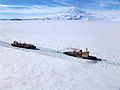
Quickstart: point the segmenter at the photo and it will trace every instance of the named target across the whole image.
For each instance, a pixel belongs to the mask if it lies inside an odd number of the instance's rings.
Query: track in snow
[[[74,57],[68,56],[62,53],[62,51],[54,50],[46,48],[38,47],[36,48],[38,49],[27,49],[15,47],[11,46],[11,43],[3,41],[0,41],[0,46],[10,48],[24,51],[28,52],[32,52],[37,53],[41,55],[48,56],[56,58],[65,59],[72,60],[76,58]],[[94,63],[98,63],[97,62],[106,64],[120,66],[120,63],[106,60],[105,59],[101,59],[101,60],[100,62],[98,58],[98,61],[93,60],[92,59],[91,62],[93,61]],[[82,60],[81,57],[80,59]],[[85,58],[84,60],[86,60]],[[87,60],[89,61],[91,61],[89,60]]]
[[[43,55],[53,57],[63,59],[69,58],[69,56],[65,55],[61,52],[56,50],[49,49],[47,48],[37,47],[37,49],[28,49],[16,47],[11,46],[11,43],[2,41],[0,41],[0,46],[10,48],[24,51],[28,52],[32,52],[37,53],[41,55]]]

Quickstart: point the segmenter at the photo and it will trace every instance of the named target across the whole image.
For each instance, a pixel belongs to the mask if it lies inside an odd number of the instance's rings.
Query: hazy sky
[[[83,8],[90,8],[105,9],[120,9],[120,0],[0,0],[0,4],[3,5],[40,5],[55,6],[71,6]]]
[[[55,12],[59,10],[68,8],[69,7],[76,7],[81,9],[98,10],[120,10],[120,0],[0,0],[0,18],[4,18],[5,17],[7,18],[12,17],[10,18],[17,16],[17,17],[21,17],[22,15],[22,17],[29,16],[27,17],[31,16],[30,17],[35,15],[39,17],[39,15],[43,15],[49,13]]]

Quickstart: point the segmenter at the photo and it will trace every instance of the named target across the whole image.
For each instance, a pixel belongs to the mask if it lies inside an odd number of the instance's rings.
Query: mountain
[[[101,16],[87,12],[83,11],[78,8],[70,8],[70,9],[59,12],[57,15],[50,17],[46,17],[43,19],[48,20],[103,20],[104,19],[103,16]]]
[[[15,19],[17,18],[11,19],[0,19],[1,20],[15,20],[19,21],[26,20],[111,20],[109,21],[116,20],[120,20],[119,16],[111,15],[107,14],[109,15],[101,14],[97,14],[91,13],[92,11],[87,12],[87,11],[80,10],[79,8],[73,7],[72,8],[68,8],[67,10],[58,11],[58,13],[54,13],[54,14],[41,17],[37,17],[36,19],[36,17],[32,18],[19,18]]]

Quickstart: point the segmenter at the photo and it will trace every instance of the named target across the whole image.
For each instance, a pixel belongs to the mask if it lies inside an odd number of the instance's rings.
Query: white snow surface
[[[0,21],[0,90],[120,90],[120,37],[119,39],[120,31],[120,22],[116,21],[110,21],[112,22],[104,21],[98,21],[100,22],[92,21],[41,21]],[[91,54],[97,56],[102,59],[108,61],[94,61],[86,60],[65,55],[61,53],[56,52],[61,52],[69,48],[79,48],[83,50],[87,47]],[[37,46],[37,48],[41,48],[38,51],[15,48],[9,45],[15,40],[23,42],[31,43]]]

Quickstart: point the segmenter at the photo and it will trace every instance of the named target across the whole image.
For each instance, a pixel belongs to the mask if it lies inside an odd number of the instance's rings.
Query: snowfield
[[[120,37],[119,39],[120,31],[120,22],[118,21],[61,21],[34,21],[0,21],[0,90],[120,90]],[[62,54],[62,52],[69,48],[79,48],[83,50],[86,48],[88,48],[91,54],[97,56],[104,61],[92,61],[73,57]],[[41,50],[32,50],[16,48],[9,45],[15,40],[23,42],[31,43],[37,46]]]

